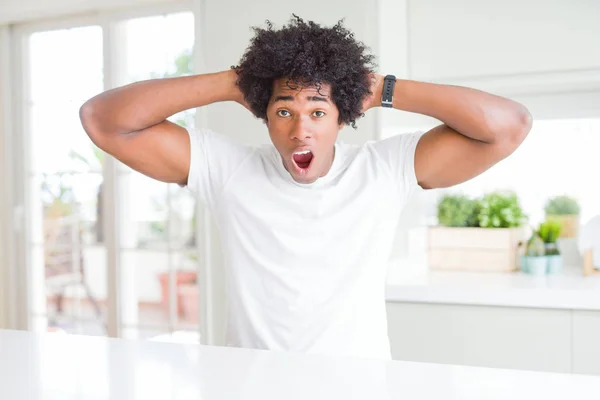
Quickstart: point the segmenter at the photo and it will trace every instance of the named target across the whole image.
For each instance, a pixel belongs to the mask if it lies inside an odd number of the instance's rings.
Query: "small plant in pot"
[[[577,237],[580,223],[579,218],[580,210],[580,206],[578,202],[575,198],[565,195],[561,195],[550,198],[546,203],[544,209],[547,219],[558,220],[562,226],[559,238],[573,238]]]
[[[492,192],[484,196],[480,202],[480,209],[478,214],[479,226],[487,228],[512,228],[519,227],[524,223],[525,216],[520,205],[517,195],[513,192]]]
[[[480,208],[479,202],[464,195],[458,194],[446,194],[439,201],[437,209],[437,215],[439,224],[446,227],[479,227],[479,220],[478,216]]]
[[[547,263],[546,251],[543,240],[536,231],[534,232],[527,242],[526,247],[525,254],[522,258],[522,270],[532,275],[545,275],[547,272]]]
[[[548,273],[556,273],[562,269],[562,256],[556,243],[561,231],[561,221],[554,219],[548,219],[540,224],[537,233],[544,243],[545,251],[545,255],[547,259],[548,267]]]

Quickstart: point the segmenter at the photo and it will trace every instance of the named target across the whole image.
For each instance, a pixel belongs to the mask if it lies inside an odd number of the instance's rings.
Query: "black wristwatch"
[[[396,77],[393,75],[386,75],[384,78],[384,82],[383,86],[381,103],[383,107],[392,108],[393,102],[393,96],[394,88],[396,81]]]

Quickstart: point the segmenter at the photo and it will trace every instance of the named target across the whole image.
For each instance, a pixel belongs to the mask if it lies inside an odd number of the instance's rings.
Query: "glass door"
[[[82,129],[78,116],[78,109],[85,100],[103,89],[103,50],[102,29],[98,26],[79,27],[32,33],[27,39],[25,55],[27,74],[24,97],[25,130],[29,132],[25,171],[27,178],[28,251],[29,259],[30,309],[32,325],[37,330],[62,331],[76,333],[105,334],[106,249],[104,245],[100,220],[103,179],[102,171],[103,153],[93,146]]]
[[[153,180],[119,163],[93,145],[81,126],[78,109],[86,100],[104,90],[142,80],[187,75],[193,72],[194,17],[192,12],[175,12],[134,18],[113,18],[110,23],[89,24],[65,29],[31,30],[20,40],[24,78],[22,90],[23,140],[22,174],[27,177],[24,188],[26,232],[23,251],[27,272],[29,328],[33,330],[98,335],[117,335],[128,338],[159,339],[198,342],[200,317],[197,275],[198,267],[195,201],[187,189]],[[185,127],[194,127],[196,111],[188,110],[169,119]],[[111,321],[116,321],[116,328],[110,328]]]
[[[198,322],[198,298],[195,217],[195,202],[188,190],[175,184],[167,184],[149,178],[119,163],[117,171],[120,205],[118,226],[120,239],[118,244],[121,309],[120,321],[122,336],[129,338],[154,338],[172,335],[197,342]],[[119,56],[116,72],[117,86],[144,80],[189,75],[193,72],[192,55],[194,40],[194,19],[191,12],[124,20],[117,27],[119,47]],[[171,117],[171,121],[186,127],[193,127],[195,122],[195,110],[190,110]]]

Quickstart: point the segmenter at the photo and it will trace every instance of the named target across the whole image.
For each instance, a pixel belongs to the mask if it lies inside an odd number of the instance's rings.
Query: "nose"
[[[312,134],[311,127],[309,122],[305,117],[301,117],[296,119],[289,134],[290,139],[294,140],[303,141],[311,138]]]

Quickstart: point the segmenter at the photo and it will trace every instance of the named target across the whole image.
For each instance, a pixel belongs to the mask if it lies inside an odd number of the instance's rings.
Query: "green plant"
[[[531,257],[538,257],[545,256],[546,254],[544,243],[542,239],[538,234],[534,232],[528,241],[526,247],[526,256]]]
[[[546,215],[578,215],[580,211],[580,206],[578,202],[575,198],[564,195],[551,197],[546,203],[545,207],[545,211]]]
[[[479,202],[463,195],[447,194],[442,197],[438,204],[437,213],[438,221],[440,225],[448,227],[474,227],[479,226],[478,214],[479,210]]]
[[[561,222],[557,220],[552,218],[548,218],[547,220],[540,224],[537,233],[544,242],[546,251],[545,255],[556,255],[560,254],[556,242],[559,236],[562,227]]]
[[[537,232],[542,239],[543,239],[544,243],[556,243],[560,233],[562,227],[561,222],[550,218],[545,221],[539,225]]]
[[[479,222],[479,226],[487,228],[508,228],[521,226],[525,217],[517,196],[515,192],[492,192],[484,196],[480,201]]]

